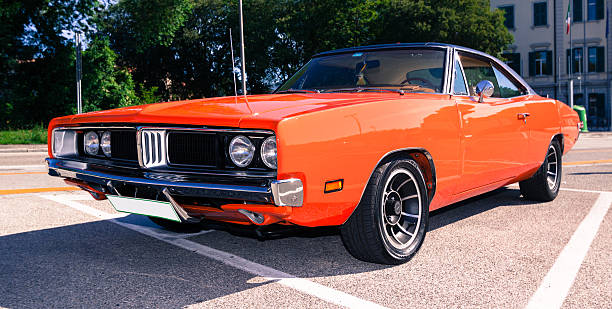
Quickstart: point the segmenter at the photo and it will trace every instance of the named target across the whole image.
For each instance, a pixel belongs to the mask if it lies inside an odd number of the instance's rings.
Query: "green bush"
[[[32,129],[10,130],[0,131],[0,145],[15,144],[47,144],[47,129],[41,126],[36,126]]]

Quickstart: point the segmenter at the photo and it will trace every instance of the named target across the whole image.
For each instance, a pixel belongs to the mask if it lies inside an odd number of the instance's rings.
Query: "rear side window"
[[[468,85],[470,95],[476,96],[476,85],[483,80],[487,80],[493,83],[495,89],[492,97],[501,98],[508,98],[518,96],[524,93],[521,86],[507,76],[503,70],[497,67],[485,58],[464,53],[460,53],[460,58]]]

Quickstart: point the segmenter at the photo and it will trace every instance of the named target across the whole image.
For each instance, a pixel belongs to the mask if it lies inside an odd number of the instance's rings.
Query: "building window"
[[[502,54],[502,56],[505,61],[506,64],[517,73],[520,75],[521,73],[521,64],[520,53],[506,53]]]
[[[570,67],[571,69],[571,73],[573,74],[578,73],[582,73],[583,63],[583,49],[581,48],[575,48],[571,51],[571,53],[569,49],[566,50],[568,63],[567,69],[567,73],[570,73]]]
[[[582,22],[583,20],[583,15],[582,8],[583,10],[582,4],[582,0],[573,0],[572,6],[573,14],[572,13],[573,20],[571,21],[576,22]]]
[[[604,53],[604,47],[589,47],[588,50],[588,72],[604,72],[604,68],[605,66],[604,62],[605,58]]]
[[[547,24],[547,3],[545,2],[538,2],[533,4],[534,20],[534,26],[546,26]]]
[[[537,51],[529,53],[529,60],[530,76],[537,76],[552,75],[552,51]]]
[[[512,5],[508,6],[502,6],[498,8],[504,12],[505,21],[504,19],[504,25],[505,25],[507,29],[513,29],[515,28],[514,17],[514,7],[515,6]]]
[[[602,0],[587,0],[587,11],[588,19],[589,21],[594,20],[600,20],[604,18],[604,1]]]

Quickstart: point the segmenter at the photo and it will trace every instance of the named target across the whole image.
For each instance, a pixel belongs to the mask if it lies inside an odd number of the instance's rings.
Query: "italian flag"
[[[569,4],[568,2],[568,8],[566,18],[566,34],[568,34],[570,33],[571,19],[570,14],[570,10],[571,0]]]

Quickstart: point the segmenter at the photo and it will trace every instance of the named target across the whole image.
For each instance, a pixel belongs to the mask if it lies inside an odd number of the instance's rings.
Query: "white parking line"
[[[305,279],[297,277],[261,264],[250,261],[236,255],[212,248],[183,238],[169,237],[158,232],[152,231],[152,228],[127,223],[115,220],[126,215],[116,215],[107,213],[85,205],[60,195],[40,195],[42,197],[91,215],[100,218],[148,236],[212,259],[238,269],[294,289],[303,293],[308,294],[334,304],[351,308],[386,308],[377,304]]]
[[[580,224],[568,243],[564,248],[552,267],[544,278],[538,289],[531,298],[526,308],[532,309],[541,308],[560,308],[564,301],[572,285],[592,242],[597,234],[600,225],[612,204],[612,193],[601,193],[590,211]]]

